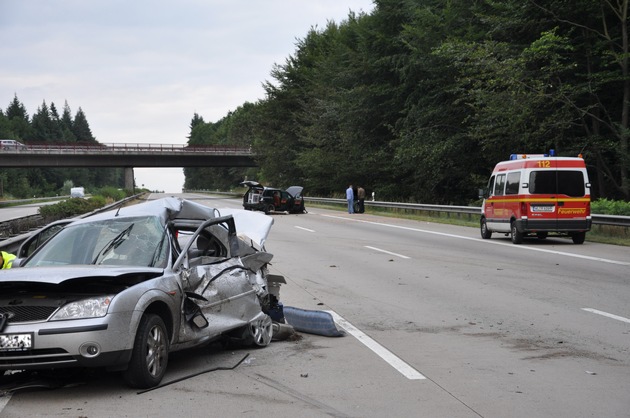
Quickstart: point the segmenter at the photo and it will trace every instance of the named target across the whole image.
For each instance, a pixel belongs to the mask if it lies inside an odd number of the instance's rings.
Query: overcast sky
[[[184,144],[189,134],[192,117],[196,112],[207,122],[215,122],[244,103],[264,98],[262,82],[271,81],[270,72],[274,63],[283,64],[288,56],[294,54],[296,39],[303,39],[311,27],[323,28],[331,20],[339,23],[347,18],[349,11],[370,13],[374,8],[371,0],[33,0],[0,0],[0,107],[5,110],[16,94],[32,116],[45,99],[47,104],[54,103],[61,114],[66,100],[74,116],[80,106],[86,116],[93,134],[100,143],[139,143]],[[147,169],[136,168],[135,175],[137,185],[168,192],[181,192],[184,180],[182,168]]]

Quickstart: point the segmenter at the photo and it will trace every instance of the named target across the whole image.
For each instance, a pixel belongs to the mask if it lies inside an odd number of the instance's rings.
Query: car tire
[[[270,344],[273,334],[273,323],[271,318],[269,315],[265,315],[260,319],[256,320],[248,324],[245,339],[245,343],[248,345],[252,345],[260,347],[264,347]]]
[[[586,232],[575,232],[571,234],[571,237],[574,244],[583,244],[585,241]]]
[[[270,204],[266,206],[264,211],[267,215],[275,211],[275,209],[274,205]]]
[[[490,239],[492,235],[492,231],[489,230],[487,224],[486,219],[482,218],[480,222],[480,231],[482,239]]]
[[[147,314],[142,317],[136,335],[131,359],[129,363],[128,368],[123,374],[123,378],[128,385],[134,388],[149,388],[157,386],[161,381],[166,371],[168,362],[169,342],[167,330],[162,318],[154,314]]]
[[[521,244],[523,241],[523,233],[519,231],[516,225],[516,222],[512,222],[511,225],[511,239],[513,244]]]

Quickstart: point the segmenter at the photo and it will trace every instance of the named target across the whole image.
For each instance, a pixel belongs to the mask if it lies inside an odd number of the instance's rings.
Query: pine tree
[[[79,107],[74,119],[74,122],[72,126],[72,133],[76,136],[77,142],[90,143],[95,143],[97,142],[92,133],[83,110]]]
[[[64,143],[72,143],[77,142],[77,138],[72,131],[73,127],[73,119],[71,114],[71,110],[66,100],[64,106],[64,107],[60,122],[62,131],[63,139]]]
[[[31,123],[34,131],[33,136],[33,140],[40,142],[59,142],[62,138],[61,130],[58,123],[54,118],[55,113],[58,120],[59,118],[57,111],[52,103],[52,109],[54,109],[54,113],[51,111],[51,107],[47,106],[45,99],[42,104],[33,115],[33,120]]]
[[[16,118],[26,121],[28,124],[30,121],[25,106],[18,100],[17,95],[14,95],[14,99],[7,108],[6,113],[6,117],[10,120]]]

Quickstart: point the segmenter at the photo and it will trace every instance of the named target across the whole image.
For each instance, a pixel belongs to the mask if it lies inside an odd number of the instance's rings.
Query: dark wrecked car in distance
[[[215,209],[188,200],[166,198],[135,205],[73,221],[57,230],[43,243],[33,236],[24,244],[33,250],[20,249],[18,255],[29,254],[26,258],[15,258],[13,268],[0,272],[0,370],[33,370],[83,367],[122,371],[124,380],[132,387],[149,388],[159,385],[167,368],[169,353],[222,340],[256,346],[267,346],[272,339],[273,327],[270,311],[278,308],[277,298],[268,291],[267,266],[273,256],[264,251],[264,243],[273,221],[271,217],[238,209]],[[281,276],[269,275],[269,281],[282,280]]]
[[[248,188],[243,197],[243,207],[247,210],[263,211],[266,215],[275,212],[287,212],[292,214],[301,213],[306,213],[304,201],[302,194],[304,188],[300,186],[292,186],[284,190],[278,188],[266,187],[255,181],[245,181],[239,184]]]

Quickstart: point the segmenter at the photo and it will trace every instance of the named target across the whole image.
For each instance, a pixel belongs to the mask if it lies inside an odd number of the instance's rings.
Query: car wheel
[[[275,209],[274,205],[270,204],[266,206],[264,211],[266,215],[267,214],[271,214],[270,213],[275,211]]]
[[[482,239],[490,239],[492,235],[492,231],[488,230],[487,223],[485,218],[482,218],[480,222],[480,230]]]
[[[128,368],[124,373],[123,376],[128,385],[135,388],[148,388],[156,386],[160,383],[165,373],[168,362],[169,341],[168,336],[164,322],[159,316],[153,314],[149,314],[142,317],[135,339],[132,355]]]
[[[586,232],[576,232],[571,234],[571,237],[574,244],[583,244],[585,240]]]
[[[264,347],[270,344],[273,334],[273,325],[271,317],[269,315],[265,315],[260,319],[254,321],[248,325],[246,339],[248,344],[255,345],[260,347]]]
[[[511,227],[511,239],[514,245],[515,244],[521,244],[523,241],[523,233],[519,231],[518,230],[515,222],[512,222]]]

